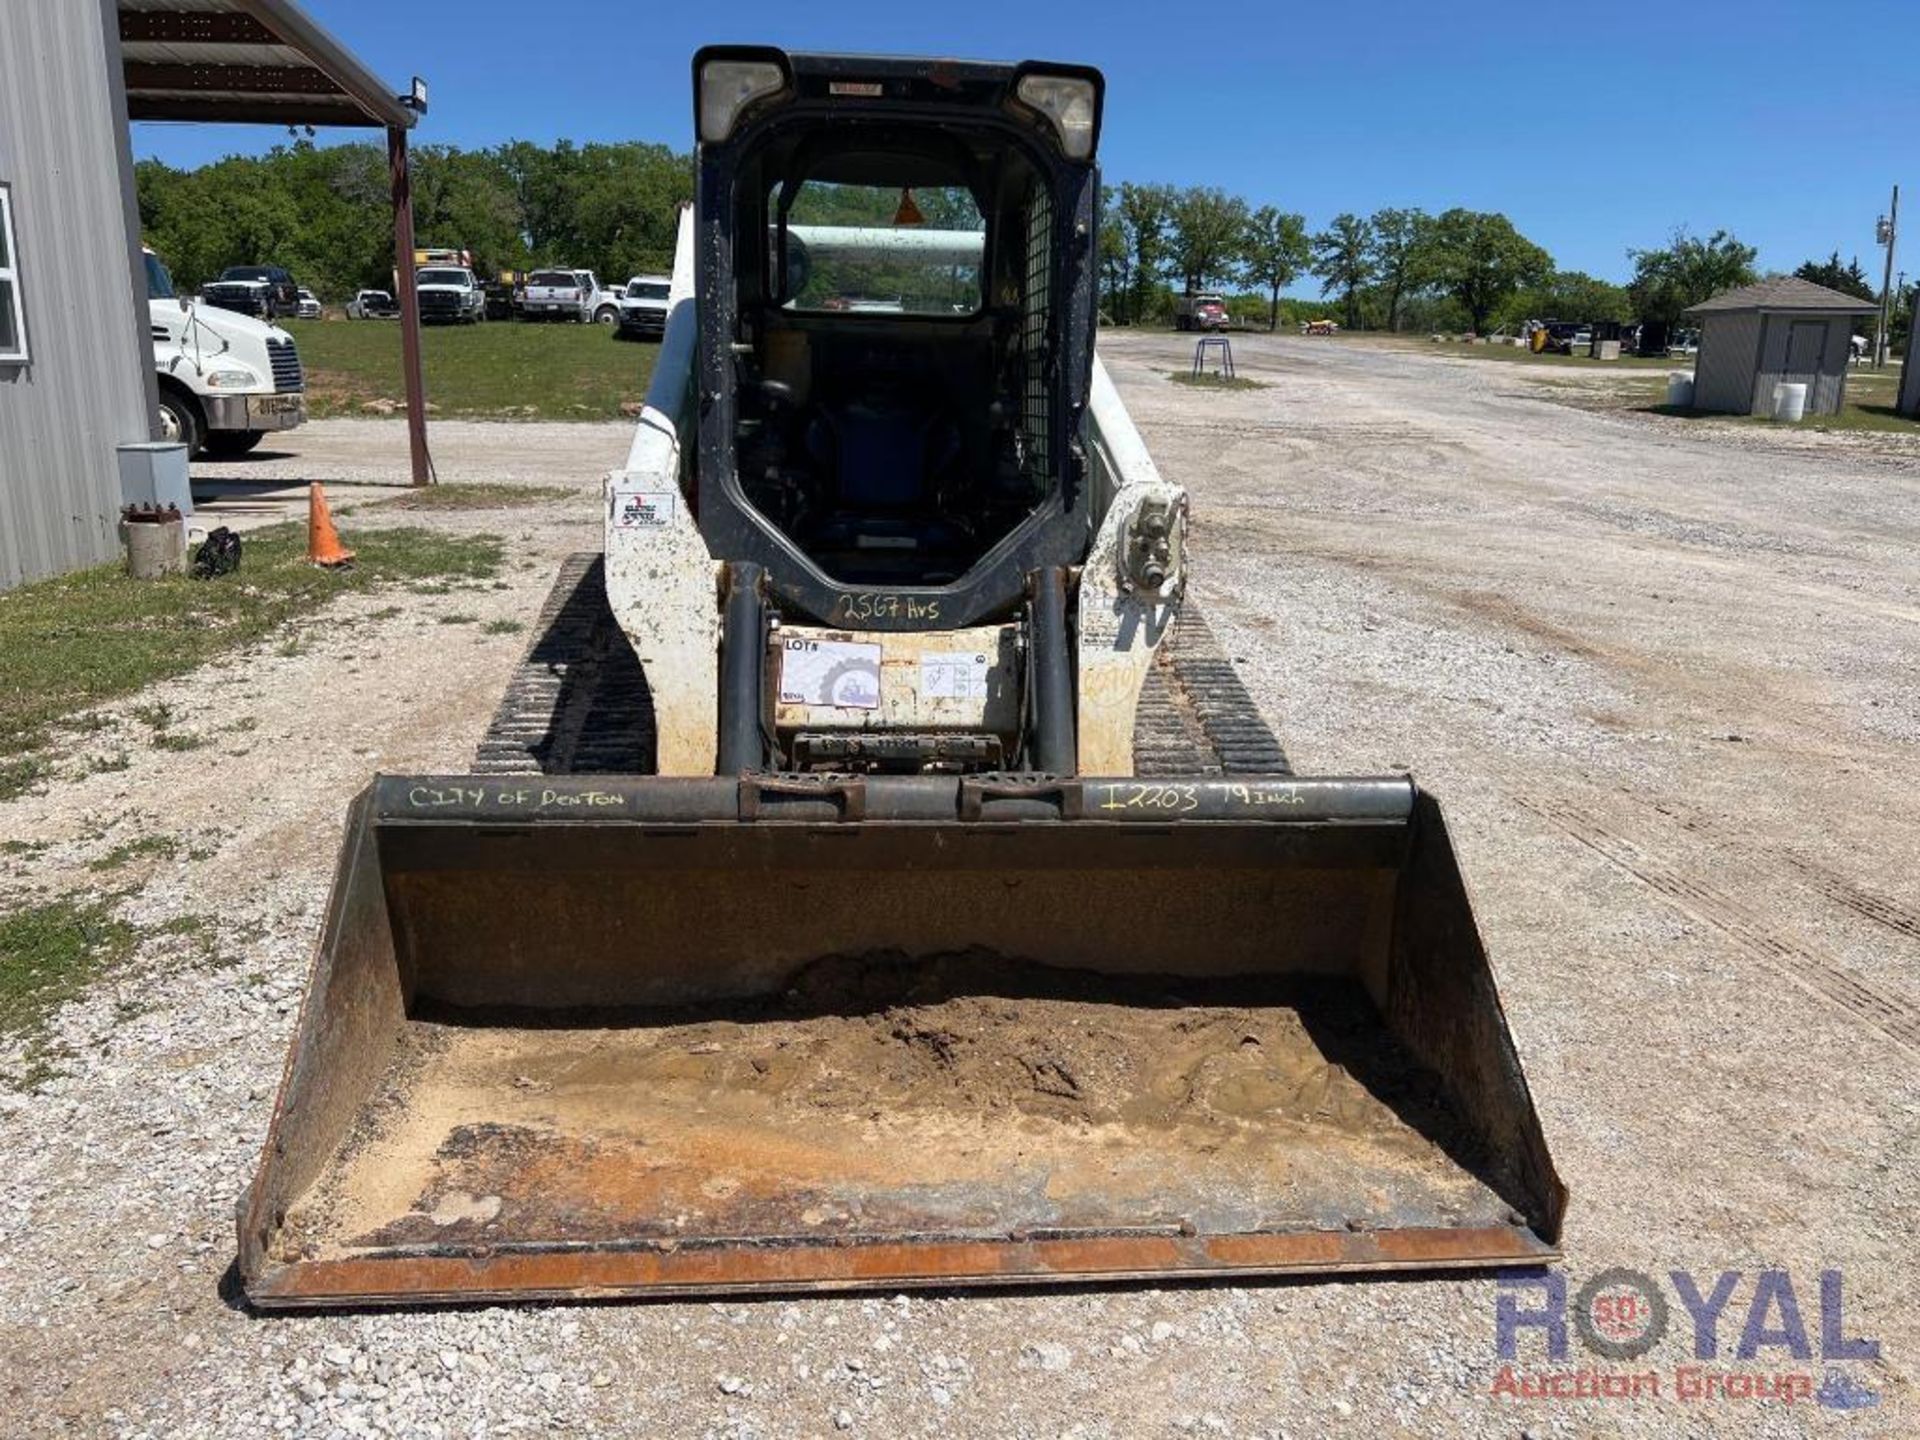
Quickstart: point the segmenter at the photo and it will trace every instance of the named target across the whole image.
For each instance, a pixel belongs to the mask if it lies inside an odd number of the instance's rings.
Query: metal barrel
[[[240,1208],[238,1264],[247,1296],[261,1307],[1217,1276],[1539,1263],[1554,1257],[1566,1196],[1549,1157],[1437,803],[1405,779],[659,778],[381,777],[354,802],[319,950],[258,1175]]]

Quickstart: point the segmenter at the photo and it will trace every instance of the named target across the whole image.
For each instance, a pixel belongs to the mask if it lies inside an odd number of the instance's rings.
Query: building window
[[[0,364],[24,362],[28,357],[17,267],[17,249],[14,235],[11,188],[0,182]]]

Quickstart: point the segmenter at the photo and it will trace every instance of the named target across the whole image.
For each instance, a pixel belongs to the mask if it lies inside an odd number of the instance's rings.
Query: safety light
[[[780,91],[785,86],[785,76],[781,66],[771,60],[715,58],[701,67],[699,91],[699,135],[703,142],[723,142],[731,133],[741,113],[755,101]]]
[[[1049,120],[1058,135],[1063,151],[1069,159],[1084,160],[1091,157],[1094,147],[1097,95],[1095,82],[1089,78],[1036,72],[1023,75],[1016,85],[1016,95],[1020,101]]]

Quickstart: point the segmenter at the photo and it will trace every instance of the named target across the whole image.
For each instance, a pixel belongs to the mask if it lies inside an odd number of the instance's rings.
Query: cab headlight
[[[214,389],[237,389],[257,386],[260,382],[257,376],[250,370],[235,368],[222,368],[208,372],[205,378],[208,387]]]
[[[1048,120],[1058,137],[1063,151],[1069,159],[1086,160],[1091,158],[1095,143],[1099,92],[1094,80],[1086,77],[1035,72],[1021,76],[1014,91],[1019,101]]]
[[[715,58],[706,61],[699,69],[698,128],[701,141],[720,142],[728,138],[743,111],[756,101],[779,92],[786,84],[784,68],[771,59]]]

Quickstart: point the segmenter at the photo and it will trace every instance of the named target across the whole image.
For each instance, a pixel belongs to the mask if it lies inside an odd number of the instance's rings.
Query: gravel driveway
[[[1658,1396],[1544,1399],[1496,1395],[1495,1278],[501,1309],[258,1319],[236,1305],[230,1279],[233,1203],[253,1168],[319,919],[346,801],[374,770],[460,770],[526,636],[485,632],[486,620],[531,619],[561,555],[597,544],[596,477],[624,453],[626,426],[437,425],[445,478],[578,485],[575,503],[393,518],[507,536],[512,557],[497,589],[352,596],[269,645],[143,695],[216,743],[142,755],[132,771],[88,774],[78,751],[46,793],[0,805],[0,887],[13,901],[124,887],[121,914],[147,928],[136,961],[56,1017],[62,1075],[34,1091],[0,1090],[0,1431],[33,1435],[492,1434],[997,1436],[1904,1435],[1916,1432],[1913,1235],[1920,1230],[1920,898],[1913,780],[1920,757],[1920,478],[1901,456],[1703,438],[1548,402],[1514,369],[1331,341],[1235,336],[1238,369],[1266,389],[1207,393],[1170,383],[1191,341],[1120,335],[1104,351],[1163,469],[1194,492],[1197,593],[1303,774],[1410,769],[1444,800],[1555,1158],[1573,1193],[1565,1271],[1571,1291],[1609,1266],[1655,1275],[1672,1307],[1667,1335],[1643,1361],[1546,1360],[1539,1331],[1523,1333],[1518,1372],[1655,1371]],[[1708,1373],[1840,1375],[1873,1409],[1675,1394],[1676,1366]],[[346,479],[386,428],[343,421],[302,431],[301,472]],[[1739,1271],[1711,1360],[1693,1360],[1693,1327],[1667,1276],[1677,1269],[1708,1291],[1721,1271]],[[1877,1340],[1879,1360],[1822,1360],[1821,1270],[1841,1273],[1844,1338]],[[154,834],[180,845],[104,874],[88,863]],[[1791,1355],[1789,1315],[1765,1269],[1787,1274],[1813,1356]],[[1750,1359],[1735,1354],[1746,1328],[1782,1332]],[[1765,1283],[1774,1298],[1752,1328],[1748,1302]],[[209,918],[211,939],[166,921]]]

